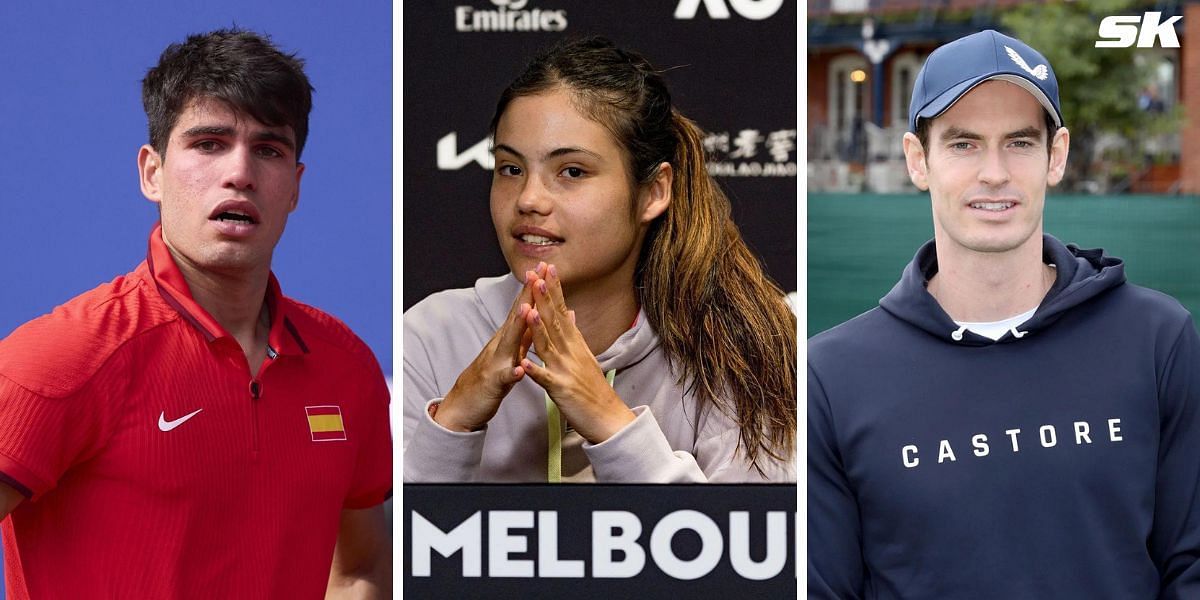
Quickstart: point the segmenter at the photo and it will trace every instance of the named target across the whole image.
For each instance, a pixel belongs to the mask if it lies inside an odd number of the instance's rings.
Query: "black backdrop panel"
[[[476,278],[506,273],[487,211],[491,172],[485,168],[487,127],[499,94],[534,52],[565,36],[604,35],[647,56],[659,69],[670,69],[667,76],[676,105],[706,131],[710,166],[733,203],[735,218],[747,240],[785,291],[796,290],[797,109],[797,5],[789,0],[619,0],[602,2],[570,0],[461,0],[457,2],[411,2],[404,5],[403,142],[404,147],[403,216],[403,305],[405,309],[436,290],[471,286]],[[675,18],[676,11],[696,13],[689,18]]]
[[[549,484],[525,485],[495,484],[406,484],[403,489],[403,591],[407,597],[468,599],[563,598],[582,600],[720,598],[796,598],[800,544],[796,524],[797,495],[795,485],[683,484],[679,485]],[[510,511],[526,513],[528,524],[504,529],[502,535],[524,548],[504,553],[504,561],[525,561],[527,572],[518,575],[493,559],[493,520]],[[629,534],[627,550],[597,552],[597,536],[613,530],[595,525],[606,511],[625,511],[641,534]],[[664,547],[653,544],[656,531],[669,515],[687,528],[671,538],[669,553],[690,564],[687,574],[665,571],[656,556],[667,556]],[[765,568],[752,579],[733,566],[735,538],[746,540],[750,558]],[[547,556],[580,563],[574,576],[552,575]],[[553,552],[543,554],[542,522],[531,519],[544,517],[544,511],[552,511],[556,536],[544,538]],[[642,564],[619,575],[599,567],[598,558]],[[747,514],[749,527],[735,534],[731,516],[739,512]],[[703,566],[696,560],[705,545],[720,558]],[[707,545],[696,532],[709,520]],[[776,522],[769,533],[767,522],[773,512]],[[479,567],[478,573],[465,567],[468,562]],[[644,560],[632,558],[640,552]],[[457,529],[460,535],[446,536]]]

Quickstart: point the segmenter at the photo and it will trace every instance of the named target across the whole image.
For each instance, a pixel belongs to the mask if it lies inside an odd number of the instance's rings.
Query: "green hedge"
[[[933,236],[928,195],[812,194],[808,195],[808,331],[809,337],[876,306],[879,299],[890,290],[919,246]],[[1087,248],[1099,247],[1125,260],[1128,281],[1165,292],[1179,300],[1195,316],[1200,310],[1200,196],[1079,196],[1069,195],[1048,197],[1045,212],[1045,230],[1061,240]]]

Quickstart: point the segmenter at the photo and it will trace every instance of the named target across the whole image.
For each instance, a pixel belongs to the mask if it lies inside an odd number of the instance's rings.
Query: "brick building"
[[[904,168],[900,140],[907,125],[908,106],[915,77],[927,55],[941,44],[984,28],[1001,29],[999,15],[1022,3],[1016,0],[820,0],[808,3],[808,177],[810,189],[891,192],[912,190]],[[1176,14],[1184,17],[1174,25],[1182,47],[1138,49],[1138,59],[1144,62],[1152,81],[1140,96],[1129,100],[1148,110],[1170,110],[1175,106],[1182,107],[1183,123],[1180,133],[1150,139],[1144,152],[1155,157],[1154,163],[1130,175],[1116,190],[1097,182],[1093,191],[1178,192],[1200,195],[1200,43],[1187,44],[1189,39],[1200,40],[1200,0],[1184,2],[1152,2],[1129,12],[1160,11],[1163,22]],[[1127,141],[1112,136],[1098,144],[1097,157],[1105,146],[1120,145]]]
[[[1185,114],[1185,122],[1181,135],[1181,170],[1182,174],[1181,191],[1188,194],[1200,194],[1200,43],[1186,44],[1187,39],[1200,40],[1200,2],[1191,2],[1183,6],[1183,34],[1181,38],[1182,51],[1180,87]]]

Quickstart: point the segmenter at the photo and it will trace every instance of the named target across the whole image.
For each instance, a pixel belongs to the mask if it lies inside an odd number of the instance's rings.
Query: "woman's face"
[[[625,152],[606,128],[576,110],[565,88],[537,95],[519,97],[510,102],[499,120],[495,135],[495,165],[490,196],[491,214],[500,245],[510,269],[519,276],[542,261],[555,265],[568,293],[586,288],[632,291],[633,275],[646,224],[667,207],[652,207],[655,185],[639,187],[634,183],[626,165]]]

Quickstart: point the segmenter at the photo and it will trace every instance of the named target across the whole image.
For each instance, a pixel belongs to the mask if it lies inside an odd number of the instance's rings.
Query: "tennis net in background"
[[[933,236],[929,195],[812,194],[808,195],[808,333],[810,337],[876,306],[879,299],[891,289],[919,246]],[[1125,260],[1128,281],[1167,293],[1180,301],[1194,315],[1200,315],[1200,196],[1092,196],[1070,195],[1048,197],[1045,210],[1045,230],[1062,241],[1086,248],[1098,247]]]

